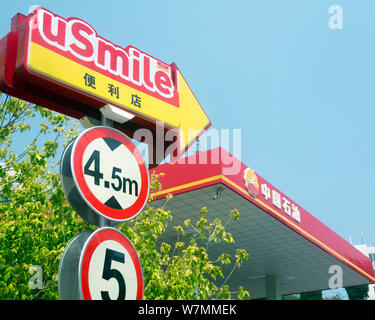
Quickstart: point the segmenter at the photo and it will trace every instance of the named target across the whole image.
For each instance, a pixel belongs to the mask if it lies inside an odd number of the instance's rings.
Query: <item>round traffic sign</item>
[[[107,127],[95,127],[86,130],[67,146],[63,154],[61,164],[61,174],[63,188],[68,200],[76,211],[85,219],[94,224],[101,226],[103,221],[108,221],[107,225],[113,226],[124,221],[134,218],[143,208],[147,201],[149,193],[149,177],[147,167],[140,153],[136,147],[126,135],[115,129]]]
[[[92,234],[86,242],[81,254],[79,266],[79,282],[81,298],[85,300],[140,300],[143,296],[143,278],[141,264],[134,248],[131,243],[124,234],[117,230],[112,228],[101,228]]]
[[[141,263],[135,250],[131,243],[126,236],[116,229],[108,227],[104,227],[93,231],[86,231],[79,234],[68,244],[61,259],[59,269],[59,295],[61,299],[105,300],[141,300],[143,297],[143,279]]]

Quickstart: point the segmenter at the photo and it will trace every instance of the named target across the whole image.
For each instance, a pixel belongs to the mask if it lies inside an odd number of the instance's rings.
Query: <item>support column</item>
[[[102,113],[101,118],[101,125],[113,128],[113,120],[106,118]],[[110,220],[103,217],[100,217],[99,220],[99,226],[100,228],[110,226],[112,226]]]
[[[278,275],[267,275],[265,279],[266,285],[266,299],[269,300],[281,300],[282,298],[280,284],[280,276]]]
[[[104,126],[113,127],[113,120],[110,119],[105,117],[104,115],[101,115],[101,124]]]

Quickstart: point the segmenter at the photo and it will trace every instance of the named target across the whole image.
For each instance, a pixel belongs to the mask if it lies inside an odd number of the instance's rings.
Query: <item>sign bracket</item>
[[[104,127],[105,126],[113,128],[113,120],[110,119],[106,117],[102,114],[101,117],[101,123]]]

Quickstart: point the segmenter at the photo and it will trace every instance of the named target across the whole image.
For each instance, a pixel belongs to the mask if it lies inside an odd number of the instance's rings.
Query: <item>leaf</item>
[[[182,226],[178,226],[180,225],[176,226],[173,228],[177,231],[176,232],[183,236],[185,235],[184,228],[183,230]]]
[[[7,279],[9,279],[11,274],[10,273],[10,272],[6,273],[4,276],[4,280],[7,281],[9,280]]]
[[[242,286],[239,287],[239,292],[237,296],[237,299],[242,300],[246,299],[245,298],[249,299],[250,297],[250,295],[248,291]]]
[[[217,260],[221,262],[222,264],[227,265],[225,264],[230,264],[231,262],[231,256],[228,254],[226,253],[224,253],[220,255]]]

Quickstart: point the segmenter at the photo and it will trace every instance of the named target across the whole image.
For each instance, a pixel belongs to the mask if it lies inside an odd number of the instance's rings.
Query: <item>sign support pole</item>
[[[112,128],[113,126],[113,120],[112,120],[108,118],[106,118],[102,113],[101,118],[101,123],[103,126],[107,126]]]
[[[105,117],[102,113],[101,116],[101,123],[104,127],[105,126],[113,128],[113,120],[110,119]],[[112,226],[111,225],[109,221],[109,220],[104,217],[100,217],[98,223],[99,228],[108,227]]]
[[[113,127],[113,121],[107,118],[102,114],[101,117],[101,124],[104,126]],[[108,220],[104,217],[100,217],[98,223],[99,228],[107,227],[111,225],[110,224]]]

